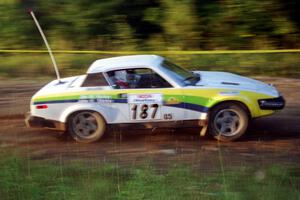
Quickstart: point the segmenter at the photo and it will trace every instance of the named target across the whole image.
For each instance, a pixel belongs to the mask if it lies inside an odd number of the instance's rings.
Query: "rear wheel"
[[[104,133],[105,131],[106,125],[105,121],[99,113],[92,111],[81,111],[79,112],[74,113],[76,114],[71,115],[68,121],[68,130],[73,139],[74,139],[79,142],[86,142],[84,143],[94,142],[100,139]]]
[[[249,120],[249,118],[246,110],[240,105],[236,103],[228,102],[229,103],[224,103],[220,104],[213,108],[210,115],[209,128],[209,133],[215,138],[220,141],[232,141],[239,138],[240,137],[246,132],[248,126]]]

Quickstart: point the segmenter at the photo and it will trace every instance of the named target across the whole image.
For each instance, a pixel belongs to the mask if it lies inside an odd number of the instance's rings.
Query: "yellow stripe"
[[[179,96],[184,95],[186,99],[177,99],[177,100],[190,103],[198,104],[209,108],[216,104],[216,103],[229,100],[233,100],[242,102],[249,108],[252,117],[256,117],[266,115],[273,113],[273,111],[269,110],[260,110],[257,103],[257,99],[272,98],[272,96],[267,95],[249,91],[235,90],[231,89],[225,89],[207,88],[199,90],[195,89],[188,89],[184,91],[180,89],[174,88],[175,89],[147,90],[142,90],[138,91],[134,90],[114,90],[88,91],[72,92],[57,94],[51,94],[35,97],[34,102],[46,101],[59,100],[66,100],[72,98],[76,99],[80,99],[80,96],[100,95],[105,95],[112,96],[113,99],[118,97],[116,95],[120,93],[132,94],[153,93],[162,93],[167,99],[169,95],[170,96]],[[220,95],[220,92],[225,92],[228,91],[237,91],[240,93],[237,95]],[[199,100],[196,99],[199,98]]]
[[[89,50],[54,50],[53,53],[75,54],[110,54],[114,55],[137,54],[150,54],[171,55],[191,55],[212,54],[259,54],[280,53],[300,53],[300,49],[282,49],[280,50],[206,50],[208,51],[202,50],[204,51],[200,50],[174,51],[111,51]],[[48,51],[46,50],[26,50],[18,49],[12,50],[0,49],[0,53],[48,53]]]

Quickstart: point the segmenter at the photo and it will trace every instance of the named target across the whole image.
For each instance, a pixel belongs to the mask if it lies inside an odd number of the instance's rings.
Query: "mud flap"
[[[201,137],[205,136],[208,130],[209,122],[209,115],[208,115],[206,120],[205,121],[204,125],[203,125],[201,130],[200,133],[200,137]]]
[[[208,128],[208,125],[204,125],[206,126],[203,126],[200,132],[200,136],[202,137],[205,136],[206,133]]]

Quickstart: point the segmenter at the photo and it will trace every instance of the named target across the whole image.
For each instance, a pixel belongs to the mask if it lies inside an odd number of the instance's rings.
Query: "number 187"
[[[159,107],[158,104],[153,104],[149,105],[145,104],[139,105],[135,104],[131,107],[132,115],[132,119],[137,119],[138,116],[140,119],[144,119],[148,118],[149,115],[151,115],[151,119],[155,119],[155,117],[157,113],[158,107]]]

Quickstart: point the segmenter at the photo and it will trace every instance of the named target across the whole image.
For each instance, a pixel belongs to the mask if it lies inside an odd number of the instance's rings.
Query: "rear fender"
[[[107,123],[109,120],[109,114],[106,113],[110,113],[108,111],[109,108],[107,106],[103,106],[85,105],[73,105],[75,106],[71,106],[65,110],[64,111],[61,115],[59,119],[59,121],[66,123],[68,118],[72,113],[85,110],[89,110],[97,112],[104,118]]]

